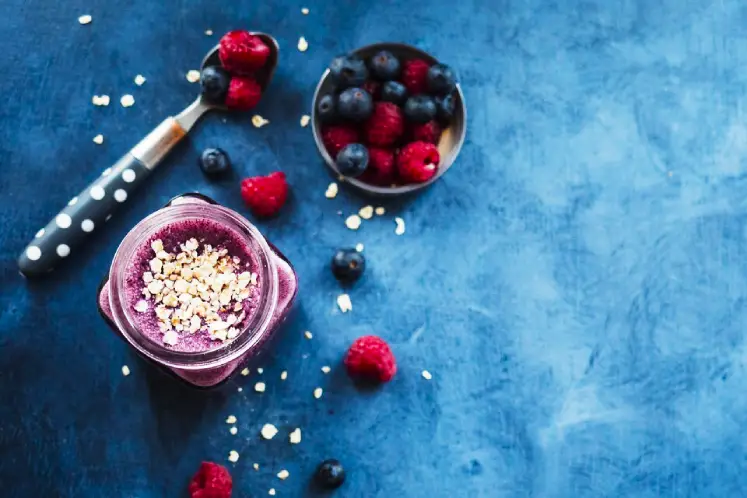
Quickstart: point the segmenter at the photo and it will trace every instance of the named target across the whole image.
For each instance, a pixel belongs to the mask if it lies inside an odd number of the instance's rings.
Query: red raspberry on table
[[[381,83],[371,80],[367,80],[363,85],[363,89],[370,94],[373,100],[378,100],[379,94],[381,87]]]
[[[332,125],[322,128],[322,140],[326,149],[332,158],[335,159],[340,150],[346,146],[353,143],[358,143],[359,139],[359,133],[357,129],[348,125]]]
[[[404,117],[400,108],[394,104],[389,102],[378,102],[374,104],[374,110],[372,115],[364,125],[364,135],[369,145],[384,146],[391,146],[400,139],[404,132]]]
[[[388,344],[382,339],[376,336],[364,336],[355,340],[349,349],[344,359],[344,363],[350,376],[373,381],[386,382],[391,381],[397,370],[395,358]]]
[[[414,183],[420,183],[428,181],[436,174],[440,160],[438,149],[434,144],[419,141],[408,144],[401,149],[397,157],[397,167],[399,175],[404,181]]]
[[[434,119],[424,124],[416,124],[411,127],[411,139],[414,141],[421,141],[431,143],[437,145],[440,139],[442,131],[440,126]]]
[[[288,190],[285,174],[281,172],[275,172],[265,176],[261,176],[246,178],[241,182],[241,194],[242,198],[256,216],[268,217],[275,215],[285,203],[287,198]]]
[[[238,74],[249,73],[258,69],[262,68],[265,64],[270,53],[270,48],[258,37],[244,30],[236,30],[226,33],[221,39],[219,45],[219,58],[224,68],[230,72]]]
[[[210,462],[202,462],[200,467],[189,483],[188,491],[191,498],[231,498],[232,490],[232,479],[227,469],[220,465]]]
[[[228,108],[239,110],[249,110],[256,106],[260,99],[262,94],[261,86],[253,79],[249,77],[239,76],[234,76],[230,82],[228,92],[226,97],[225,104]]]
[[[376,147],[369,147],[369,161],[367,169],[359,179],[364,182],[381,186],[390,186],[394,183],[396,174],[394,153],[392,150]]]
[[[426,93],[427,89],[427,76],[430,65],[428,62],[419,59],[415,59],[404,62],[401,77],[401,81],[406,88],[411,96]]]

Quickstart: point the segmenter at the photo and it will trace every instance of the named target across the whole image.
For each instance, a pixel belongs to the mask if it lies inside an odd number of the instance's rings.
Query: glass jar
[[[196,194],[186,194],[172,200],[168,205],[142,220],[125,236],[114,257],[109,274],[99,289],[98,298],[99,311],[114,331],[144,358],[173,373],[193,386],[212,387],[221,383],[242,368],[252,358],[259,354],[289,314],[297,292],[297,277],[291,264],[274,246],[269,243],[251,223],[237,213],[219,205],[207,197]],[[137,253],[153,234],[170,224],[206,221],[219,224],[236,233],[256,260],[259,289],[259,299],[252,313],[242,325],[237,336],[232,340],[203,351],[181,351],[170,349],[147,336],[135,320],[132,300],[126,291],[126,275]]]

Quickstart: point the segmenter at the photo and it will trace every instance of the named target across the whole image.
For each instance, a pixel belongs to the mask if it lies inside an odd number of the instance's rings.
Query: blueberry
[[[319,118],[320,122],[327,124],[335,122],[337,117],[336,106],[336,99],[334,95],[330,94],[321,97],[317,103],[316,109],[318,118]]]
[[[395,81],[387,81],[382,87],[380,93],[380,100],[393,103],[399,106],[403,106],[407,99],[407,88],[402,84]]]
[[[224,104],[231,78],[227,71],[220,67],[212,66],[208,66],[202,70],[200,79],[201,89],[201,94],[203,98],[210,103],[215,104]]]
[[[445,95],[450,93],[456,88],[456,76],[454,72],[448,65],[438,63],[430,67],[427,74],[427,84],[429,92],[435,95]]]
[[[361,252],[351,248],[339,249],[332,258],[331,266],[334,276],[339,280],[345,282],[352,282],[358,279],[363,273],[365,269],[365,258]]]
[[[412,122],[423,124],[431,120],[436,116],[437,110],[435,102],[432,98],[426,95],[416,95],[407,100],[404,107],[404,113],[407,119]]]
[[[320,486],[331,489],[336,488],[342,485],[345,479],[345,471],[340,462],[334,459],[329,459],[322,462],[317,469],[315,476],[315,480]]]
[[[337,154],[336,161],[337,170],[343,175],[350,177],[356,177],[361,175],[367,168],[369,160],[369,153],[365,146],[358,144],[348,144]]]
[[[229,170],[231,166],[231,162],[227,154],[221,148],[209,148],[204,150],[200,158],[199,164],[204,174],[208,176],[217,176],[222,174]]]
[[[354,87],[344,91],[339,95],[337,105],[337,110],[340,116],[351,121],[359,122],[364,121],[370,117],[373,111],[373,100],[370,94],[361,88]]]
[[[364,61],[354,56],[337,56],[331,63],[329,67],[330,72],[330,76],[337,87],[340,90],[355,86],[361,87],[368,77],[368,70]]]
[[[383,50],[374,55],[369,61],[369,68],[374,77],[383,81],[393,80],[399,77],[400,71],[400,62],[390,51]]]
[[[437,116],[439,121],[444,127],[448,127],[454,116],[455,112],[455,99],[453,95],[448,95],[444,97],[436,99]]]

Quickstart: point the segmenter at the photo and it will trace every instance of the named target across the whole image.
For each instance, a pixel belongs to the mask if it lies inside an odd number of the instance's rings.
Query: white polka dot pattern
[[[29,260],[34,261],[39,260],[42,254],[40,249],[38,247],[34,246],[29,246],[26,251],[26,255]]]
[[[136,176],[134,170],[130,169],[125,169],[122,173],[122,179],[127,183],[131,183],[135,180]]]
[[[59,213],[61,214],[58,214],[55,220],[57,226],[63,229],[70,227],[72,220],[70,216],[64,213]]]
[[[85,232],[91,232],[94,230],[95,226],[93,221],[89,219],[85,219],[81,224],[81,229]]]
[[[105,197],[105,192],[103,188],[99,186],[95,186],[91,188],[90,193],[91,197],[96,200],[101,200]]]
[[[57,254],[61,257],[67,257],[70,253],[70,247],[65,244],[61,244],[59,245],[58,245],[56,250]]]
[[[68,202],[68,206],[73,206],[77,203],[78,199],[77,195],[76,197],[74,197]]]
[[[45,232],[45,229],[43,228],[36,233],[35,238],[39,238],[43,236]]]
[[[127,193],[125,190],[121,189],[117,189],[114,193],[114,197],[116,201],[121,203],[125,201],[127,198]]]

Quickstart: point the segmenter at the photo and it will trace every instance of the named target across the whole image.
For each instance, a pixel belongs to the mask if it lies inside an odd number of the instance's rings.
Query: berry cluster
[[[322,140],[328,152],[335,160],[338,171],[346,176],[357,177],[364,182],[381,186],[426,182],[437,174],[440,158],[437,147],[443,129],[447,128],[454,116],[456,79],[454,71],[443,63],[432,64],[420,59],[402,61],[389,51],[382,50],[366,61],[352,54],[336,57],[329,66],[329,75],[335,85],[335,92],[321,97],[317,102],[316,113],[322,125]]]
[[[239,110],[249,110],[256,106],[262,96],[262,89],[256,78],[256,73],[264,68],[270,55],[270,49],[261,38],[244,30],[236,30],[227,33],[221,38],[219,48],[219,56],[222,66],[208,66],[203,69],[201,75],[201,93],[203,98],[210,103],[224,105],[229,108]]]

